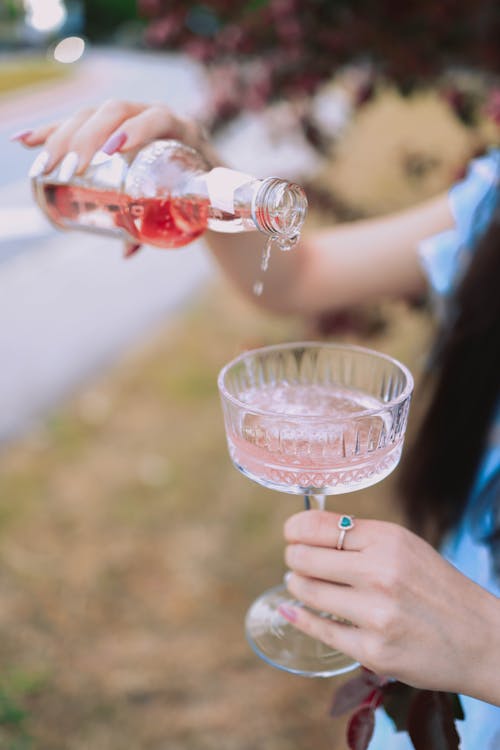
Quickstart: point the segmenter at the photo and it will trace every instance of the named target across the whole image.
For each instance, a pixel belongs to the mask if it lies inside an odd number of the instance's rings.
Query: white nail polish
[[[288,584],[292,575],[292,573],[291,571],[287,571],[284,575],[283,577],[283,581],[285,586],[288,586]]]
[[[93,166],[98,166],[106,162],[110,161],[113,157],[100,150],[95,153],[90,163],[92,167]]]
[[[64,158],[61,163],[59,168],[58,175],[58,180],[61,182],[68,182],[72,178],[76,171],[79,163],[79,155],[75,152],[69,152]]]
[[[30,168],[28,175],[30,178],[34,178],[38,176],[43,173],[49,161],[50,157],[49,152],[44,150],[38,154]]]

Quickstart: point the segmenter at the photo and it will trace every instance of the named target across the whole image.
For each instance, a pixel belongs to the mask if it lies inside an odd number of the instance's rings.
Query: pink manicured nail
[[[127,139],[127,135],[124,131],[120,131],[110,136],[104,144],[100,150],[108,155],[116,153],[125,143]]]
[[[26,138],[32,134],[33,130],[32,129],[29,129],[25,130],[19,131],[10,136],[9,140],[12,141],[20,141]]]
[[[286,605],[281,605],[278,607],[278,611],[284,619],[292,623],[296,622],[297,618],[297,614],[296,610]]]
[[[136,252],[140,250],[141,246],[142,245],[138,244],[127,243],[125,246],[123,256],[124,258],[128,258],[135,254]]]

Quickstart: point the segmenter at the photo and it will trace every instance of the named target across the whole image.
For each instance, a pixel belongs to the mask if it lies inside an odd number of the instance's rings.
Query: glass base
[[[271,665],[284,671],[309,677],[331,677],[349,672],[360,666],[352,658],[303,633],[282,617],[278,611],[278,607],[283,604],[291,604],[292,600],[285,586],[281,585],[264,592],[252,605],[246,615],[246,635],[249,643],[258,656]]]

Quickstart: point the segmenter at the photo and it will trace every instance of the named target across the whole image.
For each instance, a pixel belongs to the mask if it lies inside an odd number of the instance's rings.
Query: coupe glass
[[[252,480],[271,489],[304,496],[306,509],[311,507],[311,497],[323,508],[325,495],[341,494],[367,487],[383,479],[397,466],[401,455],[413,383],[412,376],[407,368],[389,356],[362,347],[325,343],[301,342],[266,347],[246,352],[229,363],[221,370],[218,380],[229,452],[234,466]],[[246,632],[250,645],[261,658],[279,669],[302,675],[328,677],[350,671],[358,666],[351,658],[302,633],[282,617],[278,611],[280,604],[298,604],[289,595],[283,584],[264,593],[251,605],[246,618]]]

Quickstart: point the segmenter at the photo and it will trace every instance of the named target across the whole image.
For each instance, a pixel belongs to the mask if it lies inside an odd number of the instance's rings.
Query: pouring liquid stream
[[[298,235],[290,238],[279,238],[272,234],[267,241],[262,254],[260,266],[260,270],[264,273],[268,270],[270,261],[271,253],[274,246],[278,247],[280,251],[286,252],[292,249],[298,241]],[[261,296],[264,288],[264,283],[261,279],[257,279],[254,283],[253,288],[253,293],[257,296]]]

